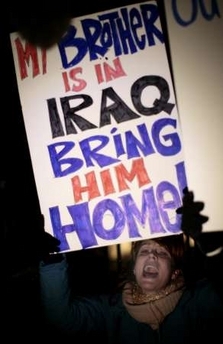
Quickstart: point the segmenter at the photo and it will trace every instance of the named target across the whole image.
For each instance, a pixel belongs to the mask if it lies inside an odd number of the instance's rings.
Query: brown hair
[[[133,272],[134,267],[136,258],[140,248],[143,244],[149,240],[153,240],[162,246],[163,246],[169,251],[171,256],[173,260],[173,268],[178,269],[182,271],[184,266],[184,260],[185,256],[184,255],[186,251],[187,246],[185,242],[183,234],[176,234],[178,235],[173,235],[162,237],[146,239],[140,240],[132,243],[131,258],[125,268],[120,272],[119,278],[118,289],[122,289],[126,282],[135,282],[135,275]]]
[[[135,262],[139,249],[144,243],[150,241],[148,240],[152,240],[156,242],[160,245],[164,247],[168,250],[170,254],[173,259],[173,261],[175,268],[179,268],[179,270],[182,266],[182,262],[185,251],[185,244],[183,234],[179,234],[177,235],[172,235],[163,237],[153,238],[137,241],[132,244],[132,259],[133,263]]]

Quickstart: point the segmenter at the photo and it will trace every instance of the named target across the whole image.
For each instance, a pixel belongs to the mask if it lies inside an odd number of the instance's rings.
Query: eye
[[[145,256],[143,255],[148,255],[149,251],[147,248],[144,248],[139,251],[139,255]]]
[[[169,258],[170,256],[169,252],[168,252],[165,250],[161,248],[157,248],[159,249],[156,249],[156,252],[159,257],[164,258]]]

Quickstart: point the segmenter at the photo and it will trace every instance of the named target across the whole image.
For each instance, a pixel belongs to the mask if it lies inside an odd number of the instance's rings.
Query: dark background
[[[58,41],[68,24],[70,18],[135,3],[133,0],[81,2],[68,1],[54,2],[41,0],[36,2],[26,2],[12,1],[7,4],[5,9],[2,13],[1,28],[1,73],[3,81],[1,86],[1,113],[0,117],[1,129],[0,141],[1,153],[0,183],[1,199],[1,212],[0,223],[3,236],[3,274],[4,287],[3,302],[5,306],[4,319],[7,339],[14,338],[29,342],[33,339],[44,339],[39,304],[38,272],[37,265],[38,258],[36,253],[39,243],[37,239],[39,231],[38,222],[40,211],[39,203],[34,179],[20,101],[17,86],[13,59],[10,42],[10,32],[19,31],[32,43],[44,47],[49,47]],[[69,253],[68,258],[71,263],[71,270],[73,287],[77,293],[92,293],[113,291],[116,287],[119,273],[122,269],[124,264],[119,258],[113,265],[109,262],[107,248],[94,249]],[[159,1],[161,19],[166,40],[168,57],[170,58],[169,53],[163,1]]]

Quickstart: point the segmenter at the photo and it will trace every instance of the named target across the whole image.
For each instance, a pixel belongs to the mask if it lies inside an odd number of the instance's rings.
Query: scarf
[[[184,290],[184,279],[182,275],[179,275],[176,279],[169,284],[166,288],[160,291],[155,294],[153,293],[143,294],[140,287],[136,283],[128,282],[124,287],[122,295],[123,302],[129,314],[136,320],[150,325],[154,330],[159,328],[159,326],[167,315],[172,312],[175,308]]]

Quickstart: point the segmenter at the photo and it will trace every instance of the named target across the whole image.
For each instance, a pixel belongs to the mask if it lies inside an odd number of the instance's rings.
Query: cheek
[[[144,263],[143,259],[137,259],[135,263],[133,271],[136,276],[138,272],[139,274],[139,271],[141,271],[143,267],[143,263]]]
[[[173,271],[172,266],[170,262],[163,262],[160,264],[160,268],[165,276],[171,277],[173,273]]]
[[[135,276],[136,275],[138,268],[138,264],[136,261],[133,268],[133,272]]]

